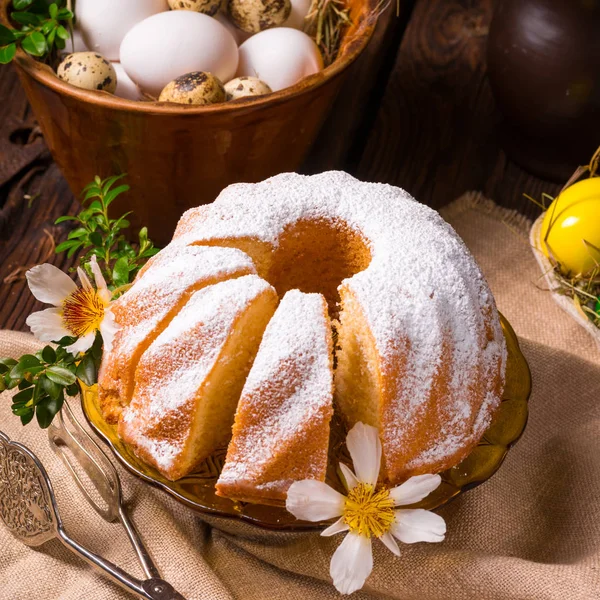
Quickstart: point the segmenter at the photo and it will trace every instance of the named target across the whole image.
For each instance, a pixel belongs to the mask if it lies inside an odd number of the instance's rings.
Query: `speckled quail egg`
[[[94,52],[76,52],[68,55],[60,64],[57,70],[57,74],[59,78],[77,87],[89,90],[99,90],[114,93],[117,86],[117,77],[116,72],[112,64],[105,58],[101,55]]]
[[[223,0],[168,0],[169,5],[172,10],[188,10],[202,13],[213,16],[219,11]]]
[[[227,9],[231,19],[237,27],[249,33],[256,33],[273,27],[282,26],[291,14],[291,0],[227,0]]]
[[[272,93],[271,88],[265,83],[259,79],[254,77],[248,77],[244,76],[236,78],[225,84],[225,91],[227,95],[227,100],[233,100],[244,97],[253,96],[259,96]]]
[[[192,72],[177,78],[168,84],[162,91],[159,97],[159,102],[170,102],[182,104],[199,105],[215,104],[226,101],[226,94],[223,85],[220,80],[210,73],[204,72]]]

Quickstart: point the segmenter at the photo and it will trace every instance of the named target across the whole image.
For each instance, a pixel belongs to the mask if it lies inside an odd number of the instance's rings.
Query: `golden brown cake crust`
[[[171,480],[179,479],[189,473],[212,452],[228,443],[237,402],[265,328],[277,305],[277,296],[273,288],[254,274],[219,283],[196,292],[182,310],[145,352],[136,371],[136,384],[131,403],[123,412],[118,431],[122,439],[134,449],[135,453]]]
[[[232,440],[228,447],[227,458],[216,488],[219,495],[238,500],[269,503],[285,500],[291,482],[307,479],[324,480],[327,466],[330,421],[332,416],[333,380],[332,335],[325,298],[317,294],[307,294],[294,290],[286,293],[266,330],[257,356],[244,387],[236,414]]]
[[[138,277],[131,289],[115,302],[112,307],[116,322],[121,328],[115,337],[111,351],[105,354],[99,376],[99,402],[104,418],[110,423],[116,423],[124,407],[128,405],[133,392],[135,371],[140,358],[150,345],[180,311],[195,291],[223,280],[253,273],[255,269],[250,259],[237,249],[176,246],[172,245],[155,256]]]

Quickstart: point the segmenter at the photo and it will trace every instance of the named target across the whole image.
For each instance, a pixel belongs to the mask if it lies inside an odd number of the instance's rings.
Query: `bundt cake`
[[[325,480],[331,419],[333,412],[333,355],[331,323],[327,311],[327,303],[322,295],[291,290],[286,293],[266,329],[257,355],[243,389],[236,413],[232,439],[229,445],[225,465],[216,486],[217,494],[234,499],[262,503],[285,500],[288,489],[293,482],[305,479]]]
[[[115,316],[123,328],[114,349],[105,353],[98,386],[106,417],[120,416],[120,434],[143,457],[171,478],[183,476],[216,445],[230,439],[234,410],[245,383],[245,369],[235,367],[233,380],[219,359],[211,371],[206,371],[206,345],[204,327],[222,327],[221,358],[240,346],[250,364],[253,356],[229,315],[237,287],[262,278],[271,312],[275,310],[275,291],[281,299],[291,290],[324,295],[335,332],[334,408],[350,428],[357,420],[379,428],[383,451],[382,479],[393,485],[417,474],[437,472],[458,464],[480,440],[503,393],[506,348],[494,299],[477,265],[457,234],[436,212],[420,204],[401,189],[387,185],[360,182],[345,173],[331,172],[309,177],[286,173],[257,184],[238,184],[228,187],[213,204],[185,212],[170,245],[150,262],[130,291],[119,300]],[[322,480],[322,451],[315,454],[311,465],[303,464],[304,454],[291,448],[302,437],[307,398],[302,391],[319,368],[324,381],[330,368],[320,357],[308,368],[301,356],[288,378],[267,375],[274,335],[280,329],[281,349],[306,330],[284,318],[285,302],[265,336],[257,365],[246,384],[219,493],[259,501],[268,500],[265,489],[281,498],[288,459],[298,465],[297,478],[309,471]],[[206,259],[183,261],[190,292],[175,292],[168,270],[178,255],[202,250]],[[255,350],[271,315],[265,306],[257,311],[253,331]],[[301,429],[293,440],[278,415],[296,414]],[[264,448],[260,468],[242,454],[253,444]],[[144,299],[141,285],[153,277],[161,280]],[[155,304],[154,297],[160,298],[160,316],[143,306]],[[324,432],[326,414],[320,411],[316,431]],[[322,396],[311,401],[326,411]],[[218,402],[225,390],[227,397],[221,409]]]

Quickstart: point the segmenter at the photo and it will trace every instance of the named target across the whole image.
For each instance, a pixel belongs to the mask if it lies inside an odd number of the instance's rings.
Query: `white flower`
[[[440,485],[442,478],[438,475],[426,474],[413,477],[393,489],[377,488],[381,459],[381,446],[377,429],[358,422],[347,435],[347,445],[355,470],[355,474],[345,464],[340,464],[348,492],[345,497],[324,483],[316,480],[305,480],[293,483],[288,491],[286,507],[296,518],[311,521],[317,521],[340,517],[335,523],[323,531],[321,535],[326,536],[348,531],[347,535],[332,557],[330,571],[336,589],[343,594],[350,594],[363,586],[373,567],[371,537],[377,537],[392,552],[399,557],[400,552],[396,539],[407,544],[418,542],[442,542],[446,532],[446,524],[441,516],[423,509],[410,509],[394,510],[398,506],[411,505],[423,499]]]
[[[56,267],[48,263],[36,266],[29,270],[26,275],[31,292],[40,301],[55,306],[31,314],[26,321],[35,337],[44,342],[57,341],[65,336],[78,337],[77,341],[65,349],[74,354],[88,350],[92,346],[97,330],[101,332],[104,350],[110,350],[113,338],[118,329],[112,312],[109,307],[112,294],[108,289],[105,280],[97,263],[97,258],[93,256],[90,265],[96,284],[95,289],[83,269],[77,270],[81,285],[80,289],[68,275]]]

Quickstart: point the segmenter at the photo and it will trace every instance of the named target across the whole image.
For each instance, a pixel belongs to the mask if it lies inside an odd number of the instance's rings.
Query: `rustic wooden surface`
[[[304,170],[310,173],[332,168],[344,169],[364,179],[401,185],[424,203],[439,208],[468,190],[480,190],[498,203],[532,217],[540,211],[522,193],[538,197],[543,192],[555,194],[559,186],[527,174],[507,158],[497,143],[499,120],[486,76],[485,49],[487,32],[494,4],[493,0],[402,0],[399,17],[392,8],[381,19],[373,41],[353,70]],[[66,270],[74,262],[53,253],[54,244],[65,240],[69,227],[67,223],[55,227],[54,221],[59,215],[76,212],[79,206],[45,148],[12,67],[0,67],[0,328],[26,330],[25,318],[39,307],[27,291],[23,275],[25,268],[47,260]]]

